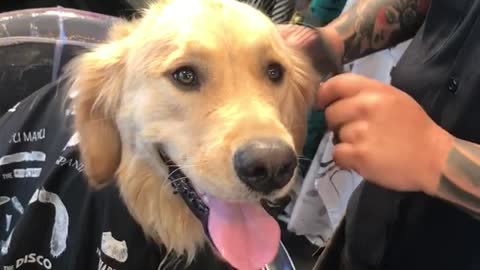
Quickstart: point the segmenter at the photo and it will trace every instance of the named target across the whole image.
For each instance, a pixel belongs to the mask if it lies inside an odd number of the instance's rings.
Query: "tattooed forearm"
[[[437,196],[438,196],[463,208],[469,213],[475,217],[480,219],[480,147],[479,145],[456,139],[454,146],[451,150],[448,157],[447,163],[443,170],[439,185],[438,184]]]
[[[344,57],[343,62],[345,63],[371,53],[397,44],[412,37],[423,22],[431,0],[357,0],[359,1],[341,16],[331,23],[329,27],[333,27],[344,41]]]

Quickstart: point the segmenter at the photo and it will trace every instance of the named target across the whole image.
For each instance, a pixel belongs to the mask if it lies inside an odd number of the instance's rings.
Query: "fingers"
[[[290,35],[293,30],[292,29],[292,25],[288,24],[277,24],[276,26],[282,38],[285,39]]]
[[[362,149],[363,145],[367,138],[368,130],[368,123],[365,121],[357,121],[355,122],[349,123],[342,127],[338,130],[337,134],[339,141],[335,146],[333,156],[336,164],[340,167],[344,169],[349,169],[354,170],[358,172],[359,166],[363,159],[360,149]]]
[[[353,145],[346,143],[340,143],[335,146],[333,154],[333,158],[337,166],[338,166],[343,169],[351,170],[355,170],[355,160],[354,158],[356,150],[354,149]]]
[[[367,111],[364,107],[361,102],[361,97],[355,95],[354,97],[343,99],[336,101],[329,106],[325,110],[325,116],[328,127],[327,129],[336,131],[343,125],[348,122],[354,121],[362,118],[366,116]]]
[[[348,170],[352,170],[362,176],[367,178],[371,176],[367,173],[368,171],[368,164],[372,164],[369,153],[364,146],[347,143],[340,143],[335,146],[333,153],[333,158],[336,165],[343,169]]]
[[[374,89],[378,88],[377,82],[358,75],[350,74],[342,74],[332,78],[323,84],[318,93],[317,100],[318,105],[325,108],[325,115],[329,129],[335,131],[336,136],[339,141],[335,146],[333,155],[336,163],[339,167],[356,171],[359,173],[360,165],[364,156],[360,150],[363,146],[369,132],[368,121],[371,115],[374,115],[376,106],[379,98]]]
[[[352,97],[357,94],[361,91],[366,91],[370,88],[374,88],[372,87],[379,83],[375,81],[362,76],[349,73],[344,73],[346,74],[341,74],[334,77],[325,82],[318,91],[316,103],[319,108],[325,108],[336,101],[350,97]]]
[[[308,57],[312,60],[313,66],[317,72],[323,75],[331,74],[335,75],[339,74],[343,72],[343,68],[341,65],[341,58],[336,52],[331,43],[328,39],[323,31],[317,29],[305,28],[309,30],[305,36],[303,45],[304,51]]]
[[[357,121],[348,124],[340,128],[338,132],[338,136],[341,143],[346,143],[350,144],[357,145],[365,141],[368,131],[368,123],[365,121]]]
[[[279,31],[282,38],[290,45],[297,47],[302,48],[311,40],[315,39],[317,34],[316,30],[303,26],[299,25],[287,24],[280,24],[276,26]]]
[[[340,62],[340,58],[330,43],[324,32],[314,27],[306,25],[296,25],[289,24],[285,25],[277,25],[277,27],[283,40],[290,46],[300,49],[307,57],[311,59],[314,69],[322,75],[334,74],[338,74],[343,71]]]

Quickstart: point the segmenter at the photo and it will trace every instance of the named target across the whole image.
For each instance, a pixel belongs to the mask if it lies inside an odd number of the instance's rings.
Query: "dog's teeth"
[[[206,203],[208,203],[209,199],[208,198],[204,193],[202,196],[202,200]]]

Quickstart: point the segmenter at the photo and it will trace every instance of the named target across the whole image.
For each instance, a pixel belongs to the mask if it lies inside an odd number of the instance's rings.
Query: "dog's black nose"
[[[235,153],[233,158],[235,171],[240,179],[249,187],[253,190],[267,194],[273,191],[281,188],[285,186],[293,176],[297,163],[296,155],[293,149],[287,144],[280,139],[272,138],[263,138],[249,141],[238,149]]]

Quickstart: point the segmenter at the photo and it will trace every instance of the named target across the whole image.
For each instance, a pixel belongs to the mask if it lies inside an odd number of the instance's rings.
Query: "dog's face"
[[[144,47],[133,53],[127,68],[127,80],[118,118],[122,132],[147,145],[162,146],[171,158],[179,165],[197,188],[211,194],[218,194],[225,199],[236,200],[254,199],[260,196],[282,193],[292,178],[296,163],[296,154],[303,144],[305,116],[310,102],[311,90],[302,87],[309,79],[300,75],[291,51],[285,46],[274,25],[264,16],[252,16],[250,21],[245,21],[246,13],[251,14],[253,10],[237,2],[225,4],[236,8],[214,3],[202,5],[200,1],[191,4],[191,10],[185,11],[183,0],[166,7],[154,18],[161,18],[147,22],[148,27],[134,38]],[[165,32],[153,37],[147,37],[156,30]],[[157,154],[148,150],[148,154]]]
[[[99,106],[113,114],[121,143],[136,149],[146,148],[136,154],[143,155],[146,160],[157,160],[158,153],[152,149],[163,147],[167,153],[182,169],[198,189],[231,200],[243,200],[284,193],[296,166],[296,155],[302,146],[305,134],[305,119],[312,99],[312,75],[307,64],[297,53],[285,45],[274,25],[258,11],[234,1],[180,1],[168,3],[159,3],[151,7],[140,21],[125,24],[114,29],[112,42],[94,52],[99,59],[82,66],[98,76],[106,76],[98,81],[107,81],[104,86],[99,85],[94,96]],[[87,162],[87,174],[92,168],[92,179],[101,178],[93,167],[101,167],[109,158],[104,161]],[[94,70],[103,65],[111,70]],[[122,149],[115,148],[119,155]]]
[[[316,75],[302,55],[284,43],[275,26],[267,17],[250,7],[232,0],[178,0],[153,4],[139,20],[120,24],[113,28],[111,42],[82,57],[72,64],[73,87],[78,93],[76,100],[76,127],[80,136],[80,145],[87,174],[91,182],[98,184],[110,179],[118,168],[120,161],[131,158],[144,160],[153,171],[164,168],[158,152],[161,148],[189,178],[198,191],[230,201],[257,201],[261,198],[274,198],[285,194],[294,176],[299,152],[303,146],[307,113],[311,105]],[[161,183],[167,179],[157,179]]]

